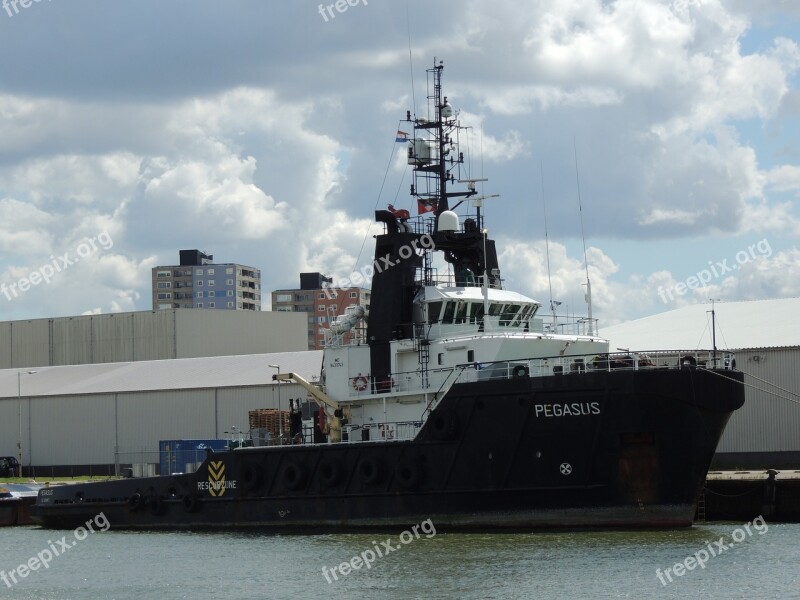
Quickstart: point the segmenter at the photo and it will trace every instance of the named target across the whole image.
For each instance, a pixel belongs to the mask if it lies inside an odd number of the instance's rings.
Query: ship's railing
[[[356,442],[377,441],[410,440],[414,439],[423,425],[422,421],[414,421],[412,422],[396,422],[376,423],[364,425],[352,425],[348,424],[343,427],[343,441],[354,443]]]
[[[543,377],[577,375],[605,371],[619,371],[658,370],[688,368],[698,368],[728,370],[736,370],[736,361],[733,353],[710,350],[687,350],[685,351],[655,351],[604,353],[585,355],[573,355],[474,363],[458,365],[460,372],[456,382],[462,383],[493,379],[506,379],[526,377]]]
[[[403,393],[420,392],[424,391],[422,370],[392,373],[390,377],[382,380],[367,376],[359,376],[351,380],[354,384],[349,394],[349,398],[371,397],[375,394]],[[429,383],[428,388],[438,388],[439,384],[447,378],[449,374],[459,367],[446,367],[435,369],[428,369],[427,376]]]
[[[384,422],[363,424],[350,424],[344,420],[342,426],[342,434],[340,444],[382,441],[396,441],[413,440],[423,425],[423,421]],[[316,445],[329,443],[327,436],[318,437],[315,442],[315,430],[317,422],[304,424],[301,438],[296,438],[293,445]]]

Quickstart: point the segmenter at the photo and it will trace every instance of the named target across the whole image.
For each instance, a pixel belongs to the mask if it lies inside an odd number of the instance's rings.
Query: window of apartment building
[[[196,283],[196,284],[198,287],[202,287],[204,285],[204,281],[202,280],[198,280]]]
[[[234,284],[234,280],[232,279],[227,279],[226,281],[226,285],[231,286]]]
[[[172,308],[172,304],[170,303],[162,303],[157,305],[159,310],[168,309]]]
[[[172,276],[172,275],[171,271],[158,271],[157,274],[157,278],[168,278]]]
[[[208,274],[206,275],[211,275],[215,274],[215,269],[211,268],[208,268],[206,272]]]
[[[203,273],[203,269],[196,269],[195,273],[197,276],[201,276],[205,273]]]
[[[215,290],[214,292],[213,290],[208,292],[208,297],[215,297]]]
[[[227,308],[234,308],[234,302],[229,301],[228,303],[227,301]]]
[[[201,290],[200,292],[196,292],[196,297],[199,298],[203,298],[203,293]]]
[[[229,297],[233,297],[234,295],[234,291],[232,290],[227,290],[226,295]]]
[[[232,275],[234,272],[234,268],[230,267],[226,268],[226,274],[228,275]]]
[[[350,292],[349,297],[352,299],[358,298],[358,293],[356,292]]]
[[[242,303],[240,302],[237,303],[237,308],[240,309],[242,308]]]
[[[215,286],[215,280],[209,280],[208,282],[208,286],[212,287]]]
[[[158,295],[158,299],[161,300],[171,299],[172,298],[172,294],[170,293],[159,293]]]
[[[195,306],[198,308],[202,308],[201,309],[203,308],[203,303],[199,303]]]
[[[215,308],[215,302],[210,302],[208,306],[210,307],[208,308]]]
[[[172,282],[157,282],[157,288],[160,289],[170,289],[172,286]]]
[[[318,299],[320,300],[324,300],[326,298],[326,294],[324,292],[320,292],[318,295]]]
[[[323,312],[325,312],[326,308],[325,305],[318,305],[318,311]]]

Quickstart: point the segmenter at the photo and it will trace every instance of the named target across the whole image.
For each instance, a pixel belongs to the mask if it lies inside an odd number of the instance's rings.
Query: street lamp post
[[[279,434],[280,444],[283,445],[282,415],[281,412],[281,402],[280,385],[281,383],[278,379],[278,400]],[[279,365],[270,364],[269,367],[277,370],[277,374],[280,374],[281,370]]]
[[[18,450],[18,477],[22,478],[22,421],[21,398],[21,379],[22,371],[18,371],[18,444],[17,442]],[[35,374],[37,371],[27,371],[27,374]]]

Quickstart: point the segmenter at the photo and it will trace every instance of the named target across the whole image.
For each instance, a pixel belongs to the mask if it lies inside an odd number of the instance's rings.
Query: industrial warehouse
[[[744,406],[732,415],[718,446],[712,469],[755,469],[800,468],[800,329],[795,325],[800,311],[800,298],[766,300],[697,304],[602,329],[602,335],[610,340],[612,348],[643,352],[655,348],[682,350],[717,347],[721,353],[729,351],[735,356],[736,368],[744,372],[746,386]]]
[[[48,476],[88,474],[107,475],[124,474],[127,467],[136,475],[158,472],[160,441],[177,439],[214,440],[237,437],[248,432],[248,411],[262,408],[288,409],[288,399],[306,395],[297,385],[282,383],[280,393],[271,378],[277,367],[292,369],[312,380],[320,371],[320,352],[304,351],[307,344],[306,319],[304,314],[252,311],[166,310],[0,322],[0,456],[17,458],[26,476]]]
[[[238,440],[239,434],[248,432],[249,411],[267,408],[289,410],[289,399],[305,399],[307,393],[298,384],[273,382],[272,377],[279,369],[298,373],[311,382],[319,376],[322,351],[297,352],[51,367],[0,371],[0,456],[19,456],[24,475],[45,477],[84,474],[111,475],[131,467],[135,474],[154,474],[159,461],[159,443],[164,440],[188,439],[215,440],[230,438]]]

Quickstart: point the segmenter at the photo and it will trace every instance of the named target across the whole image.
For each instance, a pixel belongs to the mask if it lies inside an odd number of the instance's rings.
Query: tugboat
[[[421,214],[412,218],[407,210],[377,210],[374,218],[384,227],[375,244],[371,306],[347,308],[328,330],[319,381],[311,384],[295,373],[278,373],[274,379],[300,383],[320,408],[314,437],[295,436],[292,444],[209,452],[195,473],[45,488],[38,496],[34,517],[44,527],[73,529],[101,512],[116,529],[260,528],[275,531],[401,528],[430,519],[439,530],[528,530],[562,528],[673,528],[690,526],[708,467],[730,415],[744,403],[743,374],[735,369],[735,358],[715,351],[610,353],[608,342],[597,335],[594,320],[539,317],[540,302],[503,287],[494,241],[487,236],[475,179],[466,178],[464,155],[457,149],[462,126],[442,89],[443,64],[437,62],[428,72],[427,117],[407,114],[408,160],[415,173],[411,191]],[[365,324],[366,335],[348,335]]]

